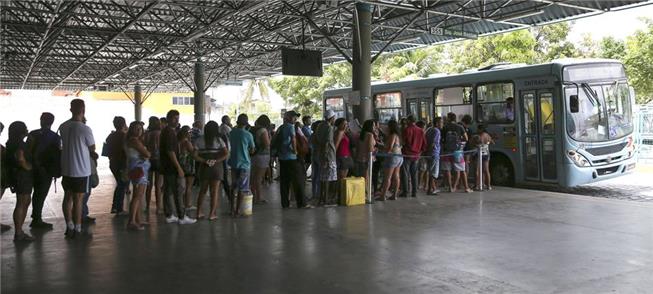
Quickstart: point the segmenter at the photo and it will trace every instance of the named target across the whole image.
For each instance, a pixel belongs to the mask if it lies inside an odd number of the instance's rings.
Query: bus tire
[[[490,172],[491,176],[492,184],[498,186],[504,186],[513,187],[515,182],[515,178],[514,169],[509,159],[505,155],[501,154],[491,154],[492,158],[490,161]]]

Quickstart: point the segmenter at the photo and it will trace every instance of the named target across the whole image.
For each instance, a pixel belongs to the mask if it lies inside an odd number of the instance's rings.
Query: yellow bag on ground
[[[342,180],[340,198],[340,204],[346,206],[360,205],[365,204],[366,197],[365,181],[363,177],[350,177]]]

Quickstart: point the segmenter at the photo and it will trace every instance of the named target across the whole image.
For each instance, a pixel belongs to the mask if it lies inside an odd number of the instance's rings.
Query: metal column
[[[142,121],[142,103],[143,105],[142,96],[142,92],[140,84],[137,83],[134,87],[134,104],[135,118],[134,116],[135,121]]]
[[[205,124],[205,95],[204,91],[205,83],[205,71],[203,62],[198,60],[195,64],[194,79],[195,83],[194,96],[194,121],[200,121],[202,126]]]
[[[360,92],[360,104],[354,108],[354,116],[358,119],[361,124],[366,120],[373,118],[372,111],[371,88],[371,26],[373,6],[366,3],[356,3],[356,13],[354,19],[353,49],[352,60],[352,90]]]

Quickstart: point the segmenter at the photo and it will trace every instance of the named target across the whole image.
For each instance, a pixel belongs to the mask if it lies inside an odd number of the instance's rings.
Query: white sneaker
[[[186,216],[182,219],[179,219],[178,222],[181,225],[190,224],[194,224],[196,221],[196,219],[188,218],[190,217]]]
[[[169,216],[171,217],[166,218],[166,223],[174,223],[179,221],[179,218],[177,216],[173,215]]]

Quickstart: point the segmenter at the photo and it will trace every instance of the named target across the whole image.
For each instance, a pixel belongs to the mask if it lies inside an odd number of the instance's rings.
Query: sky
[[[610,36],[623,40],[628,36],[633,34],[636,30],[645,28],[645,24],[638,19],[641,17],[653,18],[653,3],[652,1],[650,5],[612,12],[609,12],[594,16],[575,20],[569,36],[570,41],[579,42],[582,38],[583,34],[590,33],[594,39],[599,39]]]

